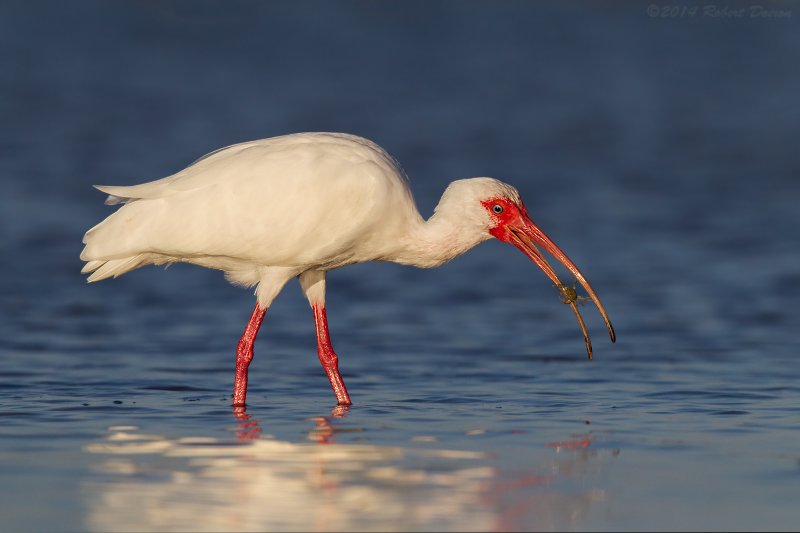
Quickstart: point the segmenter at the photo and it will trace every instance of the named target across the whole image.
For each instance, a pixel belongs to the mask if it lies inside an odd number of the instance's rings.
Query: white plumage
[[[434,223],[459,216],[464,194],[496,189],[518,197],[515,190],[489,178],[451,186],[428,228],[416,208],[407,178],[398,163],[374,143],[352,135],[313,133],[292,135],[236,145],[211,153],[181,172],[161,180],[130,187],[96,186],[110,195],[108,203],[127,202],[123,207],[86,233],[81,259],[88,262],[82,272],[93,272],[88,281],[114,277],[144,265],[183,261],[222,270],[234,284],[250,286],[276,277],[270,269],[285,269],[285,281],[308,270],[329,270],[362,261],[392,261],[426,267],[440,265],[489,237],[484,225],[482,234],[463,235],[464,227],[441,247],[434,246],[449,228]],[[269,306],[272,290],[262,287],[258,292],[260,304]],[[418,242],[415,237],[430,237]]]
[[[523,228],[530,220],[515,189],[489,177],[456,181],[447,188],[433,216],[426,222],[418,213],[405,173],[397,162],[375,143],[352,135],[328,133],[304,133],[239,144],[210,153],[181,172],[160,180],[130,187],[96,186],[110,195],[106,204],[125,203],[121,208],[86,233],[81,259],[88,262],[83,269],[90,282],[117,276],[144,265],[185,262],[222,270],[233,284],[244,286],[258,285],[256,311],[266,309],[287,281],[297,276],[312,305],[321,308],[323,321],[325,271],[363,261],[391,261],[423,267],[439,266],[492,236],[516,244],[559,285],[553,269],[543,266],[530,247],[544,233]],[[490,210],[486,202],[503,198],[505,214],[527,219],[516,226]],[[578,276],[591,295],[595,296],[582,276]],[[320,358],[325,347],[321,339]]]

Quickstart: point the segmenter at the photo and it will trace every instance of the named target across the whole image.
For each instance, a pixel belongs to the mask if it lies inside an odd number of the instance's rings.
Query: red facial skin
[[[600,311],[609,332],[612,342],[615,342],[615,333],[606,312],[599,299],[585,278],[571,261],[531,220],[522,201],[518,205],[506,196],[499,196],[482,202],[488,213],[493,223],[489,230],[490,234],[500,240],[514,245],[538,265],[562,292],[567,299],[579,322],[585,338],[589,359],[592,359],[592,347],[585,325],[574,300],[570,300],[564,290],[564,286],[556,273],[539,250],[536,245],[541,246],[568,268],[585,289]],[[496,205],[502,209],[501,213],[496,212]]]

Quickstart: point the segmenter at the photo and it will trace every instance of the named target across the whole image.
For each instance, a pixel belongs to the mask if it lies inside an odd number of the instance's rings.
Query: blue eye
[[[499,214],[503,212],[503,209],[501,205],[495,204],[492,209],[493,209],[494,213]]]

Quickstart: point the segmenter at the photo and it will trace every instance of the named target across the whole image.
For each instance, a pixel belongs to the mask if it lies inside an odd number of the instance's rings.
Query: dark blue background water
[[[742,18],[696,16],[650,17],[645,3],[495,3],[20,2],[0,4],[0,522],[5,531],[61,530],[472,529],[795,529],[800,521],[800,363],[798,357],[800,116],[800,3],[762,3],[762,7],[791,11],[789,18],[752,18],[748,3]],[[355,406],[338,410],[316,355],[312,315],[295,282],[289,284],[270,310],[255,347],[247,417],[230,413],[234,350],[255,298],[227,284],[220,273],[186,265],[144,269],[88,286],[79,271],[82,233],[112,212],[91,184],[128,185],[159,179],[224,145],[301,131],[339,131],[365,136],[389,150],[407,169],[423,216],[429,216],[445,186],[454,179],[490,175],[518,187],[534,220],[578,265],[597,290],[617,330],[618,342],[611,345],[596,311],[584,310],[595,347],[595,361],[588,362],[576,320],[543,274],[512,247],[490,241],[442,268],[426,271],[390,264],[362,264],[329,273],[328,303],[331,332]]]

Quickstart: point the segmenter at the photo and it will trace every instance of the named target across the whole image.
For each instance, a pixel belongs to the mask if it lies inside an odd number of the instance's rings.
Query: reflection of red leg
[[[339,405],[351,405],[350,399],[344,384],[338,370],[338,358],[331,345],[329,334],[325,309],[323,305],[315,304],[313,308],[314,313],[318,344],[318,352],[320,360],[328,376],[333,389],[336,395]]]
[[[234,406],[244,406],[247,388],[248,371],[248,367],[253,357],[253,344],[262,321],[266,312],[266,308],[262,309],[257,303],[243,335],[240,340],[237,347],[236,372],[234,391]]]
[[[262,430],[258,425],[260,420],[251,420],[252,416],[246,413],[246,407],[242,406],[235,406],[232,412],[235,414],[237,420],[243,423],[235,425],[238,430],[235,434],[238,441],[248,441],[259,438]]]

